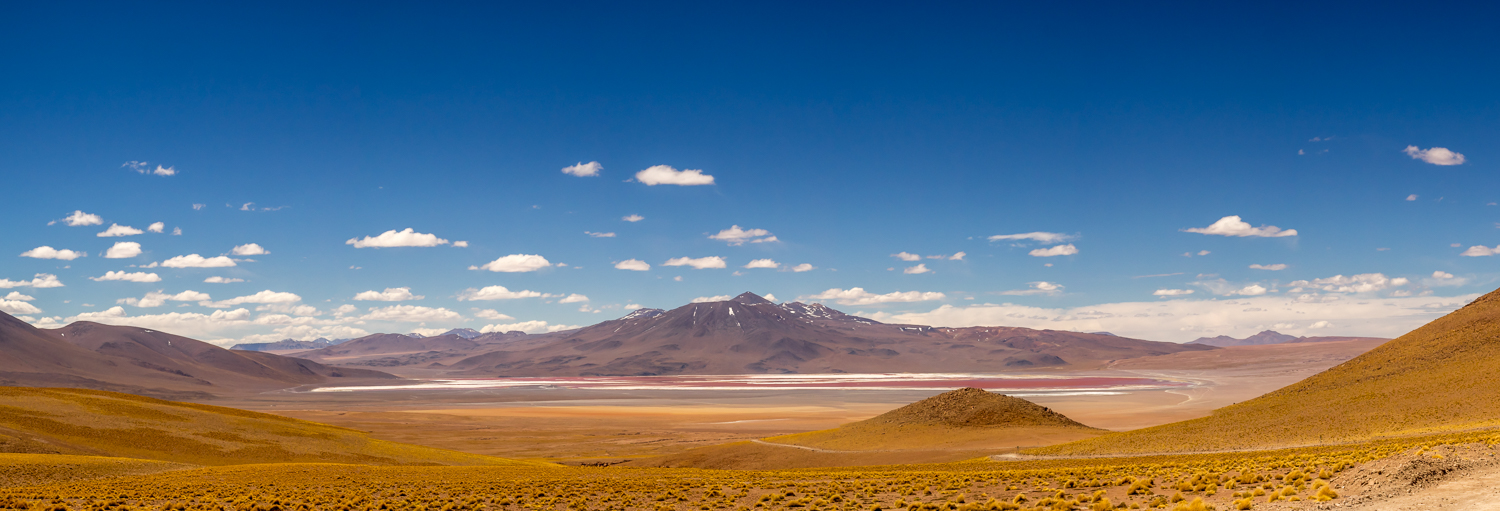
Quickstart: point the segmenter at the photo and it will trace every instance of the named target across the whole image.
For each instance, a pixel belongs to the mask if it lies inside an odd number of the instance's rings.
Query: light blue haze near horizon
[[[11,4],[0,18],[0,166],[8,192],[0,205],[0,309],[46,327],[81,319],[151,327],[221,343],[471,328],[552,330],[613,319],[634,306],[665,308],[746,291],[826,304],[885,321],[954,326],[995,325],[1098,331],[1164,341],[1273,329],[1296,335],[1398,335],[1499,286],[1500,198],[1494,143],[1500,136],[1500,36],[1488,26],[1498,9],[1482,3],[1413,7],[1394,3],[1228,6],[793,4],[705,5],[281,3],[243,5],[60,3]],[[410,228],[448,241],[433,247],[356,248],[347,241]],[[647,185],[636,174],[659,164],[714,176],[709,186]],[[1296,236],[1229,236],[1194,232],[1231,215],[1253,226],[1296,230]],[[541,255],[552,266],[522,273],[470,269],[510,255]],[[229,268],[137,268],[188,254],[239,259]],[[709,237],[734,226],[768,231],[777,241],[736,245]],[[489,285],[549,295],[497,300],[460,299]],[[403,287],[423,299],[366,302],[355,294]],[[87,253],[70,261],[19,256],[43,246]],[[95,281],[110,271],[156,273],[159,282]],[[112,223],[143,230],[158,221],[165,232],[100,238]],[[663,265],[681,258],[722,257],[725,269]],[[141,304],[150,292],[178,296],[189,289],[212,297]],[[103,225],[69,226],[62,219],[76,211],[100,216]],[[140,243],[137,257],[105,258],[116,242]],[[594,177],[565,174],[561,169],[590,161],[603,166]],[[1033,232],[1064,234],[1061,241],[989,239]],[[294,294],[295,301],[232,300],[264,291]],[[251,242],[270,253],[235,257],[230,250]],[[1038,258],[1031,252],[1066,245],[1077,253]],[[31,286],[37,274],[55,275],[62,287]],[[616,269],[626,259],[649,263],[647,272]],[[759,258],[773,260],[777,268],[744,268]],[[244,282],[207,283],[215,275]]]

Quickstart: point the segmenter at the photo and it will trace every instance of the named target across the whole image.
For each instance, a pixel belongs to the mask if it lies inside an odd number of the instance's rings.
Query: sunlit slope
[[[860,451],[875,450],[996,448],[1048,445],[1097,436],[1107,431],[1086,426],[1052,410],[1022,399],[965,387],[907,405],[870,419],[844,425],[833,429],[768,438],[769,442],[836,450]]]
[[[30,454],[0,453],[0,487],[6,487],[50,483],[99,478],[152,474],[167,471],[197,468],[193,465],[162,461],[109,457],[48,454]]]
[[[521,463],[509,460],[371,439],[363,432],[268,414],[214,406],[166,401],[119,393],[81,389],[0,387],[0,451],[40,454],[73,454],[148,459],[207,465],[285,462],[326,462],[395,465],[423,464],[486,465]]]
[[[1178,452],[1258,448],[1352,441],[1372,438],[1500,426],[1500,290],[1481,297],[1462,308],[1346,362],[1307,379],[1257,398],[1217,410],[1206,417],[1030,451],[1039,454],[1076,454]]]

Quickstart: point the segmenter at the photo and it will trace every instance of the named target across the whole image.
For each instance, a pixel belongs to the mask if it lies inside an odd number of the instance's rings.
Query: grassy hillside
[[[204,465],[297,462],[329,462],[386,465],[490,465],[524,463],[502,459],[372,439],[362,432],[269,414],[213,406],[169,401],[118,393],[81,389],[0,387],[0,451],[40,454],[69,454],[137,458]]]
[[[98,478],[142,475],[174,470],[197,468],[192,465],[152,460],[90,456],[3,453],[0,458],[0,487],[22,486],[35,484],[52,483]]]
[[[1260,397],[1217,410],[1208,417],[1116,434],[1030,451],[1039,454],[1106,454],[1203,451],[1306,445],[1500,426],[1500,290],[1481,297],[1462,308],[1346,362],[1307,379]]]

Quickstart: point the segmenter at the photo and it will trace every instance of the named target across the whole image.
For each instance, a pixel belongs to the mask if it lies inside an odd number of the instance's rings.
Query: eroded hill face
[[[1500,291],[1489,293],[1462,308],[1324,372],[1258,398],[1216,410],[1211,416],[1037,450],[1042,453],[1151,453],[1266,448],[1364,440],[1374,438],[1500,426]]]
[[[221,407],[166,401],[125,394],[78,389],[0,387],[0,452],[95,455],[159,460],[207,465],[296,462],[322,462],[388,465],[424,464],[480,465],[509,463],[508,460],[376,440],[361,432],[268,414]]]

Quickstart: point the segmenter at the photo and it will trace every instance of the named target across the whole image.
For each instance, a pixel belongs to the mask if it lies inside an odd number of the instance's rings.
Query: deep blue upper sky
[[[1469,247],[1500,247],[1500,193],[1493,142],[1500,138],[1500,36],[1494,4],[1096,5],[658,4],[476,5],[39,3],[6,5],[0,23],[0,168],[6,188],[0,254],[23,254],[44,246],[87,253],[72,260],[0,255],[1,309],[45,325],[82,319],[151,326],[211,340],[311,337],[501,325],[537,330],[609,320],[633,305],[664,307],[747,290],[815,301],[893,321],[1101,330],[1167,341],[1272,328],[1289,333],[1396,335],[1497,285],[1496,259]],[[356,248],[345,241],[407,228],[470,246]],[[1228,216],[1297,231],[1297,236],[1245,237],[1190,233]],[[629,179],[655,164],[704,171],[714,185],[648,185]],[[489,286],[589,299],[460,300],[465,290]],[[244,258],[231,268],[133,268],[187,254]],[[522,273],[467,269],[514,254],[543,256],[553,267]],[[707,237],[734,226],[771,231],[777,242],[734,245]],[[1462,165],[1434,165],[1402,152],[1409,146],[1461,153]],[[356,293],[406,287],[423,300],[355,301]],[[143,229],[163,221],[165,233],[97,237],[112,223]],[[1065,233],[1063,242],[990,240],[986,237],[1031,232]],[[664,266],[670,258],[723,257],[723,269]],[[95,281],[109,271],[156,272],[157,282]],[[77,210],[101,217],[102,225],[50,225]],[[604,168],[596,177],[566,175],[561,168],[595,160]],[[137,257],[105,258],[116,241],[141,243]],[[290,301],[219,303],[269,290]],[[173,168],[170,177],[132,171],[130,160]],[[1065,243],[1077,252],[1048,258],[1027,254]],[[230,250],[250,242],[271,253],[237,257]],[[965,258],[904,261],[890,254],[951,255]],[[652,265],[648,272],[615,269],[631,258]],[[35,274],[55,275],[63,287],[36,287]],[[779,269],[742,267],[754,259],[773,259]],[[181,297],[148,308],[153,291]],[[212,275],[245,282],[204,283]]]

